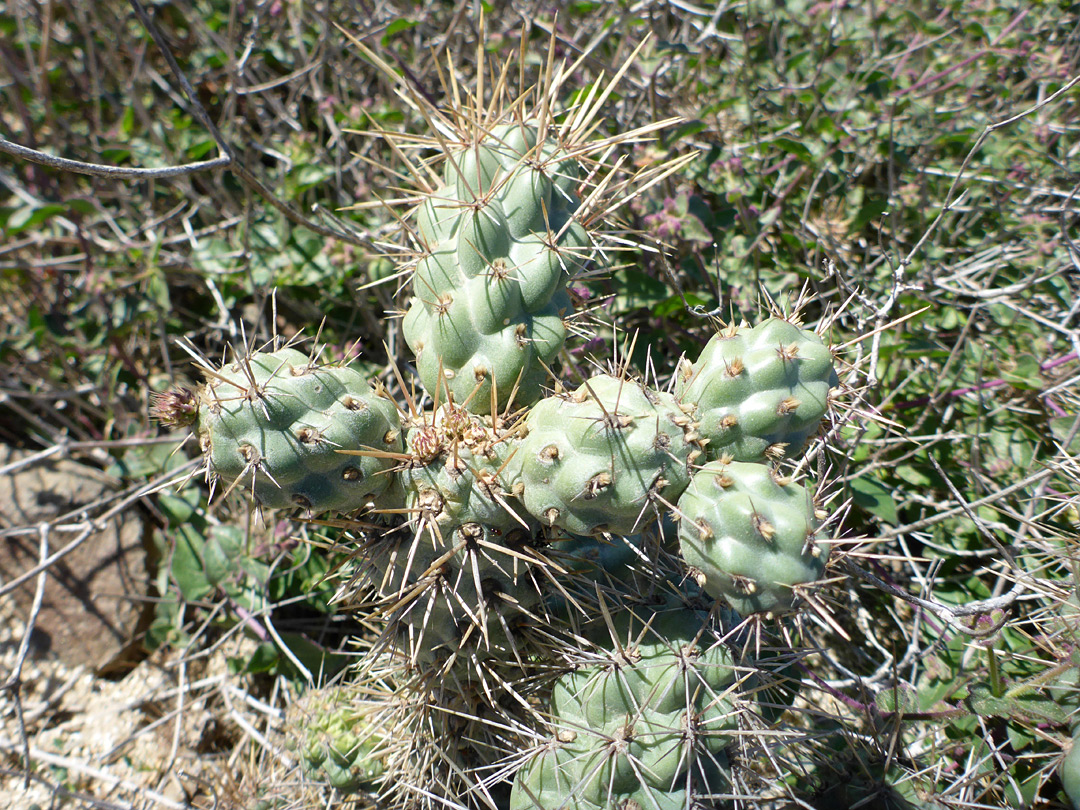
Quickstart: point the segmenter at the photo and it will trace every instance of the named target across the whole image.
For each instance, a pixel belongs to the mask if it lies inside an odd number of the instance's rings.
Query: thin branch
[[[14,669],[6,683],[0,687],[0,691],[11,691],[19,728],[23,759],[24,775],[24,789],[29,789],[31,778],[31,765],[29,740],[27,735],[21,697],[22,671],[29,649],[35,625],[42,606],[47,576],[46,571],[43,567],[39,573],[31,608],[20,644]],[[38,526],[39,538],[39,561],[44,562],[48,555],[48,546],[49,525],[44,523]]]
[[[0,153],[5,153],[24,160],[49,167],[81,174],[117,179],[157,179],[181,176],[212,169],[229,166],[233,159],[226,155],[209,160],[174,166],[154,168],[130,168],[83,162],[55,156],[11,142],[0,136]]]
[[[1010,607],[1025,589],[1020,583],[1016,583],[1010,591],[998,597],[956,605],[950,605],[912,595],[900,588],[885,581],[857,566],[850,559],[844,558],[839,564],[847,572],[869,583],[879,589],[930,612],[956,629],[970,636],[977,637],[986,637],[995,633],[1005,624],[1005,617],[988,629],[975,629],[960,622],[958,618],[984,615]]]

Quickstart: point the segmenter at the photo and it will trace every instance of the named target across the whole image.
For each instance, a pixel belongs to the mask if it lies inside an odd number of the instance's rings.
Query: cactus
[[[419,529],[410,524],[402,530],[377,537],[361,548],[365,579],[371,588],[373,604],[386,621],[388,641],[405,655],[411,666],[452,665],[457,662],[475,662],[493,655],[514,659],[521,641],[514,638],[514,630],[541,600],[541,578],[533,569],[531,548],[539,541],[529,532],[519,527],[504,531],[478,523],[447,524],[421,523]]]
[[[551,736],[531,753],[515,779],[510,805],[513,810],[534,810],[538,808],[686,808],[694,795],[725,792],[728,784],[725,748],[733,741],[739,718],[735,703],[736,672],[728,648],[711,637],[699,614],[683,607],[660,612],[644,619],[633,613],[621,613],[610,629],[607,645],[613,647],[556,681],[551,698]]]
[[[501,435],[478,417],[448,402],[429,418],[425,416],[419,425],[409,429],[406,442],[410,460],[399,470],[401,483],[405,490],[405,507],[408,512],[448,526],[455,526],[465,523],[481,523],[496,529],[530,528],[524,508],[512,494],[506,471],[510,457],[516,449],[516,442],[509,436]]]
[[[555,526],[575,534],[633,534],[654,518],[665,504],[674,502],[690,480],[690,465],[700,456],[691,420],[670,394],[654,391],[634,381],[603,375],[587,380],[571,395],[546,398],[531,409],[526,422],[528,432],[516,457],[520,470],[521,497],[528,511],[547,526]]]
[[[678,503],[680,550],[686,562],[696,570],[699,582],[707,593],[728,602],[735,610],[745,614],[764,612],[782,613],[792,608],[802,587],[822,577],[828,551],[815,542],[816,518],[811,494],[765,465],[723,459],[706,464],[694,477]]]
[[[242,486],[250,491],[255,503],[265,508],[301,507],[314,513],[357,510],[392,483],[388,473],[395,463],[377,454],[402,451],[401,429],[397,409],[392,402],[374,391],[361,373],[346,366],[318,365],[297,349],[287,348],[272,352],[257,352],[211,374],[209,380],[198,392],[197,431],[210,476],[231,488]]]
[[[775,316],[752,328],[726,327],[711,338],[694,364],[683,359],[677,372],[675,393],[680,402],[694,405],[700,436],[709,442],[706,448],[710,460],[727,455],[738,461],[758,461],[796,455],[817,428],[828,408],[828,391],[838,383],[830,352],[817,335]]]
[[[300,708],[310,716],[294,744],[309,776],[346,791],[371,789],[386,808],[487,807],[509,806],[684,810],[734,788],[728,765],[748,687],[767,699],[755,721],[773,722],[795,693],[744,662],[738,671],[728,644],[740,619],[713,597],[744,613],[790,611],[804,586],[821,578],[826,560],[813,540],[815,518],[810,495],[762,464],[732,462],[792,456],[817,428],[836,380],[829,351],[815,335],[775,317],[756,328],[726,328],[678,372],[674,393],[652,389],[623,373],[595,375],[567,394],[557,379],[544,397],[572,313],[568,282],[583,273],[609,200],[601,192],[610,182],[589,155],[604,153],[619,139],[588,142],[597,110],[591,93],[568,115],[552,114],[550,95],[531,112],[522,103],[474,105],[441,118],[443,155],[426,154],[411,168],[420,188],[407,224],[413,280],[401,328],[425,391],[399,408],[383,388],[348,366],[319,365],[295,348],[250,353],[224,369],[208,368],[204,387],[159,396],[154,410],[165,424],[195,427],[211,480],[267,509],[293,508],[341,530],[352,559],[343,569],[338,602],[356,611],[365,630],[346,692],[313,692]],[[620,197],[633,188],[634,178],[613,183]]]
[[[1080,737],[1076,737],[1071,741],[1070,746],[1058,766],[1058,772],[1066,796],[1073,810],[1080,810],[1080,741]]]
[[[416,222],[424,254],[417,262],[413,280],[414,297],[404,319],[404,336],[417,356],[417,366],[425,388],[437,395],[442,390],[476,413],[487,413],[510,400],[526,406],[540,398],[549,365],[564,343],[566,331],[562,320],[571,312],[565,284],[585,260],[591,240],[579,221],[574,219],[578,165],[563,146],[528,122],[502,123],[478,134],[459,151],[447,153],[443,186],[433,191],[418,208]]]
[[[311,780],[326,783],[346,794],[374,788],[384,771],[385,743],[377,729],[366,717],[372,708],[357,700],[350,689],[339,685],[310,691],[289,709],[287,747],[298,755],[303,773]]]

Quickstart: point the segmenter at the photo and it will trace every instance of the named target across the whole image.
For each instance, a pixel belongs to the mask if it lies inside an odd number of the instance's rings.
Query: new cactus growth
[[[697,472],[678,504],[680,550],[686,562],[696,570],[700,584],[709,595],[725,600],[740,613],[785,612],[794,606],[802,586],[818,581],[824,571],[828,549],[814,540],[817,524],[812,496],[805,488],[783,477],[768,465],[720,460],[709,463]]]
[[[301,767],[307,778],[317,782],[324,782],[345,794],[373,789],[384,771],[385,742],[365,715],[372,709],[356,699],[347,688],[336,686],[311,691],[290,707],[287,746],[299,756]]]
[[[524,508],[511,493],[508,466],[518,444],[511,436],[499,434],[480,418],[448,402],[429,418],[424,417],[420,424],[409,429],[406,442],[410,458],[399,470],[399,478],[405,490],[405,506],[411,514],[451,526],[466,523],[480,523],[502,530],[530,527]]]
[[[838,383],[830,352],[817,335],[775,316],[752,328],[725,327],[712,337],[695,362],[683,360],[677,372],[675,393],[680,402],[694,405],[700,436],[709,442],[705,449],[712,460],[726,454],[738,461],[774,460],[797,454],[817,429],[828,408],[828,391]]]

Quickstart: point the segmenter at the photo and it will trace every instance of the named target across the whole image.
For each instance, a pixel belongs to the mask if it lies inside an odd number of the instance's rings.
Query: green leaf
[[[898,713],[902,714],[917,711],[919,707],[919,695],[911,685],[900,682],[877,693],[875,700],[878,710],[884,713]]]
[[[670,292],[666,285],[639,270],[628,266],[614,274],[617,287],[622,293],[617,296],[616,307],[617,311],[629,311],[645,308],[650,309],[669,298]]]
[[[184,525],[180,527],[176,533],[176,545],[173,553],[171,570],[172,576],[177,585],[184,600],[190,602],[197,601],[208,595],[214,590],[214,586],[207,580],[204,569],[202,556],[205,540],[193,527]]]
[[[1073,434],[1066,449],[1070,455],[1080,455],[1080,426],[1074,432],[1073,428],[1077,425],[1080,415],[1067,415],[1050,418],[1050,427],[1052,435],[1058,442],[1063,443]]]
[[[389,24],[381,40],[382,46],[387,46],[395,35],[401,32],[415,27],[419,23],[416,21],[402,18],[398,18]]]
[[[34,228],[54,216],[63,213],[66,209],[64,205],[56,204],[47,204],[41,206],[20,208],[10,215],[5,224],[5,230],[12,235]]]
[[[871,478],[863,477],[853,479],[849,482],[854,503],[875,516],[885,523],[892,525],[899,524],[896,504],[891,495],[890,490],[881,483]]]
[[[682,297],[676,294],[671,296],[666,300],[656,305],[653,309],[653,314],[659,317],[668,317],[679,311],[683,310],[687,306],[695,306],[708,307],[711,300],[692,292],[689,292],[685,294],[685,305]]]
[[[135,120],[134,106],[129,105],[125,108],[120,125],[121,131],[126,138],[130,138],[134,130]]]
[[[216,142],[212,139],[205,139],[190,146],[186,151],[188,159],[192,161],[197,161],[203,158],[216,147]]]
[[[259,644],[249,658],[245,661],[233,658],[230,662],[230,666],[237,674],[242,673],[254,674],[259,673],[272,673],[279,662],[280,655],[275,643],[267,641]]]
[[[888,203],[887,199],[878,197],[870,197],[864,201],[858,212],[852,221],[848,229],[851,236],[860,233],[867,224],[883,215],[888,207]]]
[[[814,161],[813,155],[810,150],[805,144],[786,137],[775,138],[772,143],[781,150],[795,156],[805,163],[812,164]]]
[[[1014,388],[1030,390],[1041,390],[1043,386],[1040,363],[1036,357],[1028,353],[1024,353],[1017,356],[1014,360],[1015,367],[1010,371],[1004,371],[1002,377]]]
[[[966,702],[974,713],[981,716],[1008,718],[1066,726],[1069,718],[1069,711],[1059,706],[1047,696],[1036,692],[1032,692],[1012,697],[994,697],[987,684],[973,684],[970,689],[970,694]]]
[[[67,200],[68,209],[75,213],[83,215],[89,215],[97,212],[98,208],[91,200],[79,198]]]
[[[192,488],[177,494],[166,492],[158,492],[157,501],[159,507],[171,525],[177,526],[189,523],[195,512],[199,497],[198,492]],[[194,496],[194,503],[191,501]]]

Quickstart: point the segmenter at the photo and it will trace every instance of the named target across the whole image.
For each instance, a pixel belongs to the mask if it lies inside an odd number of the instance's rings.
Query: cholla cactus
[[[346,692],[314,693],[305,704],[316,719],[297,743],[308,773],[343,789],[370,788],[386,807],[498,806],[513,781],[512,807],[689,808],[732,787],[728,755],[756,695],[770,690],[770,675],[755,664],[734,612],[789,611],[801,590],[823,576],[827,556],[813,540],[817,520],[809,494],[770,465],[795,453],[816,430],[836,381],[828,349],[816,334],[776,317],[753,329],[723,329],[698,360],[679,369],[675,394],[647,386],[626,373],[593,375],[569,394],[552,375],[573,314],[567,283],[583,274],[605,236],[601,216],[615,199],[678,168],[676,163],[620,179],[595,159],[619,144],[647,136],[667,121],[609,139],[591,139],[606,91],[561,112],[556,103],[571,71],[551,64],[544,85],[513,100],[503,79],[491,100],[471,98],[443,111],[416,97],[437,132],[419,140],[379,133],[440,152],[408,164],[418,188],[409,222],[412,281],[402,327],[427,396],[396,403],[384,387],[350,367],[325,365],[292,347],[243,353],[226,368],[207,367],[207,383],[195,393],[161,397],[156,409],[164,422],[195,426],[210,478],[265,509],[292,508],[351,530],[352,564],[339,596],[370,628]]]

